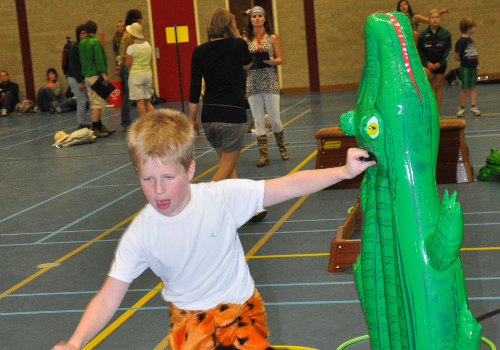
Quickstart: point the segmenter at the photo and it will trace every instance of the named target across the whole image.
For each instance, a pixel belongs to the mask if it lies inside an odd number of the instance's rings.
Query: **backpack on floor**
[[[70,49],[73,43],[70,39],[70,37],[66,37],[67,42],[65,44],[62,53],[62,66],[63,74],[66,75],[67,75],[69,68],[69,55]]]
[[[31,100],[24,100],[18,103],[17,102],[14,112],[17,114],[31,113],[33,110],[34,106],[34,102]]]

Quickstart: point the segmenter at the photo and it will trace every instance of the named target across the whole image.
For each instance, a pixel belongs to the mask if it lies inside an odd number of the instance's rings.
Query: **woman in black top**
[[[245,41],[241,39],[236,27],[234,17],[230,12],[219,7],[213,13],[206,27],[207,36],[209,41],[195,48],[192,55],[191,69],[190,104],[190,120],[195,130],[196,135],[199,135],[199,127],[196,116],[203,78],[205,82],[205,88],[201,118],[207,139],[216,150],[220,160],[218,169],[211,181],[215,181],[237,177],[235,168],[238,157],[243,147],[246,130],[246,112],[245,99],[244,70],[251,66],[252,58]]]

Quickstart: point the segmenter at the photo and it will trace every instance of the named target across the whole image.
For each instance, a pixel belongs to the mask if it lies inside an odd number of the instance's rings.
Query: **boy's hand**
[[[61,342],[52,348],[52,350],[78,350],[78,348],[71,345],[68,345],[66,342],[62,341]]]
[[[367,168],[376,164],[376,160],[368,161],[363,161],[362,158],[369,158],[370,156],[367,151],[362,149],[356,148],[350,148],[347,153],[346,161],[346,165],[344,167],[344,173],[347,179],[351,179],[355,177],[367,169]]]

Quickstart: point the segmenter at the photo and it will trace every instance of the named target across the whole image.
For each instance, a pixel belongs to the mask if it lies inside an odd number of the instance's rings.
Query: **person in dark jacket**
[[[0,107],[2,116],[7,117],[9,113],[13,112],[17,103],[19,102],[18,92],[19,90],[18,85],[14,83],[9,80],[9,75],[7,71],[3,70],[4,71],[0,71]]]
[[[444,75],[447,67],[447,61],[451,53],[451,36],[448,30],[440,26],[441,18],[439,11],[436,9],[432,9],[429,14],[429,20],[430,24],[427,29],[421,32],[418,39],[417,48],[425,71],[428,78],[433,77],[432,85],[439,109],[442,99],[442,94],[441,87],[444,79]]]
[[[91,127],[91,121],[90,117],[86,115],[86,111],[88,98],[85,86],[84,78],[82,75],[79,53],[79,49],[80,41],[87,37],[87,33],[85,29],[85,24],[81,24],[76,27],[76,42],[73,43],[70,49],[69,58],[69,67],[67,76],[67,80],[75,96],[77,107],[77,111],[78,129],[85,127]]]

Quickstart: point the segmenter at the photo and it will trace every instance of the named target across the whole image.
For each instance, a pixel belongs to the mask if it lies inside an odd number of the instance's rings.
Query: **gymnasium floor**
[[[116,133],[93,144],[57,149],[51,146],[56,130],[75,131],[76,112],[59,115],[44,114],[15,116],[0,119],[0,160],[1,164],[0,223],[0,349],[49,349],[61,340],[69,338],[87,304],[103,282],[110,265],[117,242],[132,218],[145,204],[125,143],[125,133],[119,131],[119,108],[106,110],[105,124],[118,129]],[[327,271],[329,246],[336,230],[346,217],[348,208],[355,204],[359,190],[334,190],[312,194],[302,201],[294,200],[268,208],[269,213],[262,223],[244,225],[239,232],[253,277],[266,304],[272,344],[297,346],[326,350],[335,349],[348,340],[368,334],[354,285],[352,268],[334,274]],[[500,345],[500,317],[498,313],[500,296],[499,241],[500,216],[499,201],[500,173],[485,182],[437,185],[441,198],[445,189],[456,191],[464,213],[465,231],[461,255],[467,283],[470,309],[475,317],[481,317],[482,335]],[[271,165],[257,169],[258,154],[254,134],[247,134],[247,148],[238,159],[237,173],[242,178],[263,179],[281,176],[298,169],[314,169],[316,142],[313,134],[322,127],[338,125],[340,115],[354,106],[357,90],[282,95],[281,109],[290,161],[282,161],[275,145],[270,141]],[[149,270],[133,282],[112,322],[115,329],[100,334],[97,341],[84,349],[164,349],[169,322],[168,307],[158,292],[160,280]],[[477,117],[467,116],[466,138],[476,175],[493,147],[500,147],[500,85],[481,85],[477,87],[478,106],[484,115]],[[196,181],[209,181],[218,162],[216,154],[203,136],[196,144]],[[443,118],[454,117],[458,107],[459,87],[446,85],[441,113]],[[368,341],[353,344],[347,349],[369,349]],[[180,108],[180,103],[167,103],[156,107]]]

